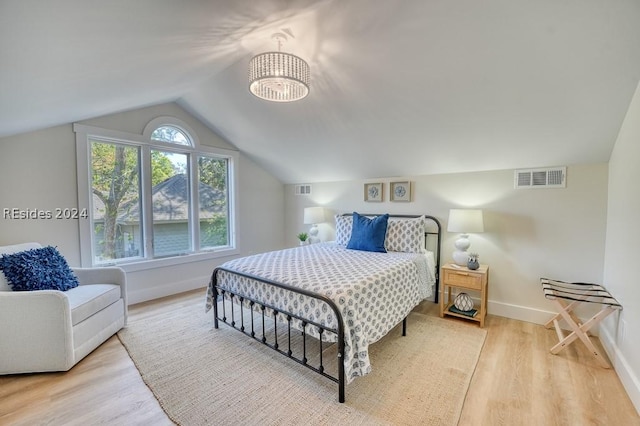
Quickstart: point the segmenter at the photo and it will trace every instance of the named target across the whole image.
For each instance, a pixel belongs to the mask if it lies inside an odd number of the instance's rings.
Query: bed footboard
[[[217,330],[220,321],[289,358],[338,384],[338,399],[341,404],[345,401],[345,380],[344,357],[345,353],[344,332],[344,321],[338,308],[332,300],[322,295],[302,289],[252,275],[218,267],[213,272],[210,285],[213,296],[214,326]],[[221,271],[243,277],[322,301],[332,310],[336,320],[337,328],[331,328],[305,318],[299,315],[225,288],[220,287],[217,274]],[[325,368],[323,357],[323,333],[334,333],[337,337],[337,375],[329,374]],[[319,336],[319,359],[317,364],[311,364],[307,356],[307,327],[315,327]],[[302,332],[302,356],[297,356],[292,349],[292,331]],[[273,317],[274,329],[269,335],[271,339],[267,337],[265,321],[268,309]],[[286,328],[286,342],[278,341],[278,322]],[[218,295],[231,301],[228,309],[224,302],[218,307]],[[302,326],[302,331],[292,327],[293,320],[298,320]],[[245,315],[250,315],[250,325],[245,324]],[[258,327],[255,326],[254,314],[258,316]]]

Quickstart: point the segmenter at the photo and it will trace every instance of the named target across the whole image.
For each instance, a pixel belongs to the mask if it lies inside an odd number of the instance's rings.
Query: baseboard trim
[[[614,338],[606,326],[600,327],[600,340],[619,378],[638,414],[640,415],[640,381],[619,349]]]
[[[523,321],[542,325],[546,323],[550,318],[554,316],[557,312],[541,310],[523,306],[503,303],[489,300],[488,303],[488,313],[490,314]]]
[[[554,316],[559,312],[553,311],[548,311],[517,305],[508,304],[497,302],[488,301],[488,311],[490,314],[537,324],[542,325],[546,324]],[[590,329],[590,333],[595,336],[599,335],[598,328]],[[579,318],[584,322],[588,320],[589,318],[578,315]],[[565,324],[562,320],[561,324],[562,328],[566,330]]]
[[[203,288],[203,283],[206,284],[210,278],[210,276],[204,276],[183,281],[170,283],[160,286],[138,290],[130,290],[128,293],[128,301],[129,305],[148,301],[201,288]]]

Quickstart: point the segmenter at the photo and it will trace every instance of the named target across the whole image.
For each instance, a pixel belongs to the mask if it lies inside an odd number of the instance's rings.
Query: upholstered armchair
[[[0,374],[9,374],[54,371],[67,371],[125,325],[127,321],[127,285],[124,270],[116,267],[99,268],[71,268],[80,285],[65,291],[55,290],[13,291],[4,274],[0,271]],[[36,242],[0,247],[0,255],[19,253],[42,246]]]

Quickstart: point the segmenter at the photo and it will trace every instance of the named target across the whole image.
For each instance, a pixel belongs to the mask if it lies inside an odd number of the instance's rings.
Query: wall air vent
[[[566,166],[561,167],[556,167],[532,169],[525,169],[515,170],[514,179],[514,188],[519,189],[544,188],[562,188],[566,187]]]
[[[311,185],[307,184],[302,184],[304,185],[295,185],[295,195],[310,195],[311,193]]]

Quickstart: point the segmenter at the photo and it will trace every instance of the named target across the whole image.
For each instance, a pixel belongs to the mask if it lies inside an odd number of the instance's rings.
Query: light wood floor
[[[460,425],[640,425],[640,419],[614,371],[600,368],[579,341],[556,355],[552,355],[547,351],[557,340],[555,332],[537,325],[489,315],[485,324],[488,334],[464,404]],[[68,372],[9,376],[0,376],[0,425],[172,425],[140,377],[130,358],[115,335]],[[199,290],[130,307],[130,321],[153,316],[176,306],[204,298],[204,290]],[[425,302],[420,308],[422,312],[438,316],[437,305]],[[449,321],[462,321],[451,317]]]

